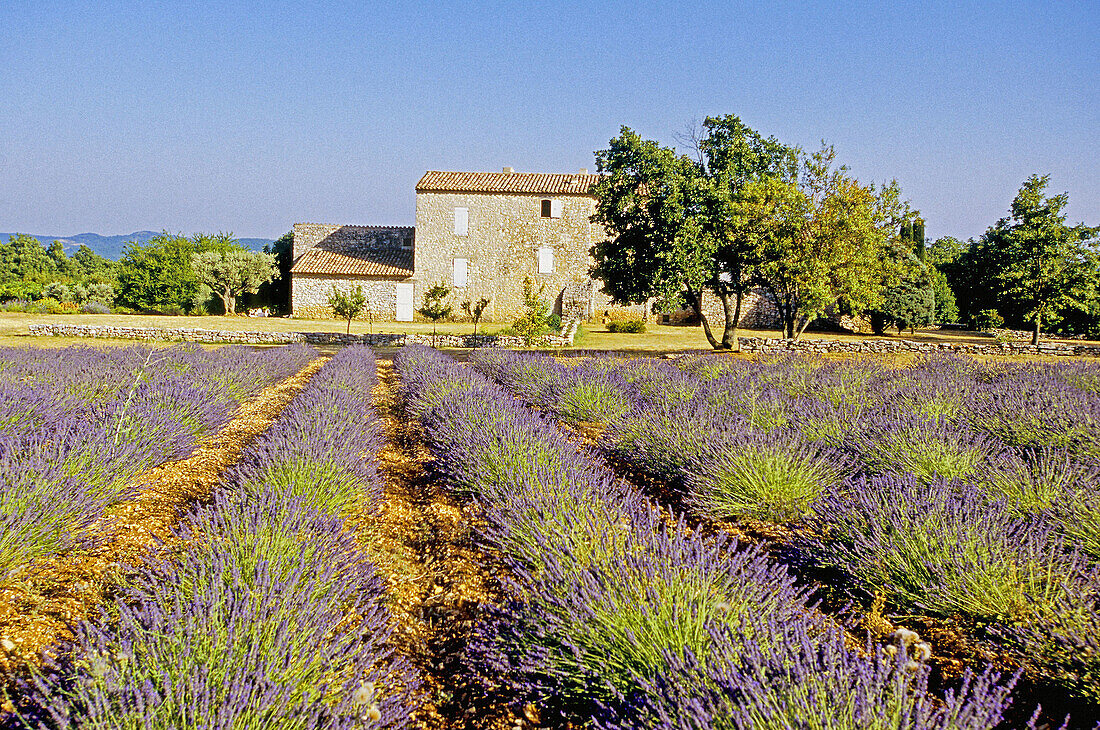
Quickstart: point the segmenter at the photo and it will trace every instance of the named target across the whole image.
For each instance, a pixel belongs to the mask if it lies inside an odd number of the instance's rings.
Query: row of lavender
[[[190,453],[199,439],[223,423],[240,402],[265,387],[294,374],[317,353],[310,347],[293,346],[261,353],[239,346],[208,352],[192,345],[159,350],[146,347],[116,349],[75,347],[58,350],[0,348],[0,532],[0,578],[12,570],[69,547],[103,514],[104,508],[135,493],[134,477],[155,465]]]
[[[537,406],[572,422],[595,421],[605,425],[601,449],[673,485],[686,507],[702,519],[755,519],[801,526],[803,557],[821,567],[840,570],[861,601],[884,596],[891,611],[939,616],[960,615],[978,625],[978,637],[1014,651],[1042,679],[1064,685],[1074,696],[1100,700],[1100,370],[1089,363],[984,365],[961,358],[927,359],[902,370],[867,361],[828,361],[794,358],[750,362],[715,356],[682,362],[593,360],[568,368],[546,357],[479,352],[475,365]]]
[[[444,481],[473,501],[484,518],[478,537],[505,565],[507,602],[486,610],[465,657],[483,682],[533,704],[544,724],[591,721],[598,728],[765,728],[818,727],[903,728],[988,728],[997,724],[1010,703],[1011,684],[990,673],[968,678],[956,692],[936,700],[928,694],[924,649],[909,650],[910,635],[900,634],[886,648],[869,643],[856,651],[844,630],[817,612],[809,595],[759,549],[737,545],[731,538],[708,538],[666,518],[653,504],[610,472],[596,453],[571,445],[551,419],[530,410],[485,377],[426,348],[408,348],[395,358],[408,417],[418,419]]]
[[[391,650],[389,615],[383,604],[383,586],[354,530],[355,519],[376,506],[382,490],[371,455],[381,446],[381,425],[371,416],[371,389],[375,381],[374,357],[368,348],[348,348],[328,362],[232,469],[209,504],[196,508],[175,532],[171,553],[133,569],[116,599],[100,617],[80,624],[65,659],[31,681],[24,694],[20,727],[41,728],[228,729],[405,727],[418,699],[417,682],[404,661]]]

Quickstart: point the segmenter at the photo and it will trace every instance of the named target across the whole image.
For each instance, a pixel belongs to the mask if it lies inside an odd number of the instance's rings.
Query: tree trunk
[[[1037,313],[1035,317],[1033,334],[1032,339],[1032,346],[1038,346],[1039,342],[1041,327],[1041,313]]]
[[[223,292],[219,293],[219,297],[223,300],[223,306],[226,316],[235,314],[235,302],[232,293],[225,289]]]
[[[804,316],[799,319],[799,323],[792,339],[798,341],[808,325],[811,320],[808,316]]]
[[[695,314],[699,317],[706,337],[713,349],[723,349],[721,343],[717,341],[713,335],[709,322],[702,309],[702,291],[696,292],[689,289],[687,294]]]
[[[350,316],[347,320],[347,328],[346,333],[350,335],[350,326],[352,319]]]
[[[722,302],[725,319],[725,323],[722,341],[722,349],[731,349],[736,352],[740,352],[740,343],[738,335],[738,326],[742,304],[742,294],[739,290],[734,293],[733,311],[731,311],[730,295],[723,291],[719,296]]]

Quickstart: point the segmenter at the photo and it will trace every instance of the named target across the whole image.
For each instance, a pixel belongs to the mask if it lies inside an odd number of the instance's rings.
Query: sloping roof
[[[413,276],[413,243],[414,227],[379,227],[343,226],[326,237],[315,246],[306,250],[292,266],[291,274],[372,276],[398,278],[407,278]],[[389,241],[408,241],[408,246],[377,244],[384,237]]]
[[[416,192],[462,192],[590,195],[590,187],[603,177],[598,174],[550,174],[528,173],[427,171],[416,185]]]

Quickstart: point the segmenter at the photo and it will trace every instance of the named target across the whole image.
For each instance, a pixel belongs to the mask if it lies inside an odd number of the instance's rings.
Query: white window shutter
[[[455,287],[463,287],[467,286],[468,280],[468,260],[464,258],[456,258],[454,261],[453,282]]]
[[[458,207],[454,209],[454,231],[455,235],[464,236],[468,236],[469,212],[467,207]]]
[[[554,272],[554,249],[550,247],[540,247],[538,251],[538,273],[543,274],[549,274]]]
[[[551,201],[551,218],[562,218],[562,201],[555,199]]]

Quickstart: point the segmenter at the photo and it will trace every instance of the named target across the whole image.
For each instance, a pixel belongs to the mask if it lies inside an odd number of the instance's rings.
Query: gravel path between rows
[[[414,716],[417,729],[510,730],[524,726],[522,708],[512,707],[509,698],[487,696],[461,661],[466,642],[484,607],[500,601],[499,571],[493,558],[475,545],[473,527],[478,515],[451,495],[431,474],[432,456],[425,445],[417,423],[408,422],[398,399],[397,377],[391,361],[379,358],[375,406],[385,425],[387,444],[377,456],[378,467],[384,480],[384,496],[373,525],[374,556],[379,574],[386,583],[387,601],[396,625],[394,639],[398,649],[418,667],[430,696]]]

